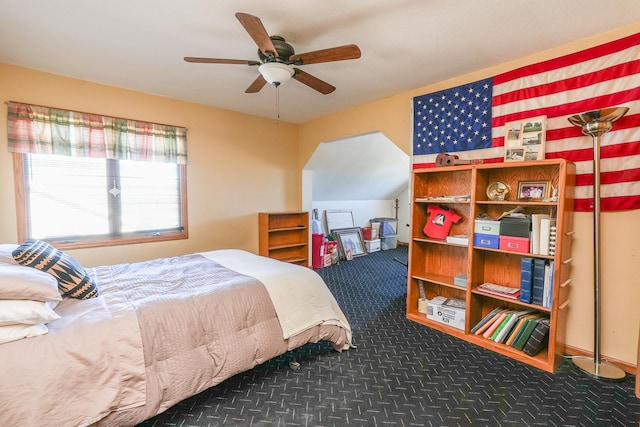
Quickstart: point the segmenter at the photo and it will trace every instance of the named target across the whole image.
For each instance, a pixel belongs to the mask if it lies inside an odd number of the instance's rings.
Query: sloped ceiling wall
[[[313,179],[312,183],[313,201],[368,200],[391,200],[407,189],[410,179],[410,167],[409,156],[400,149],[396,145],[380,132],[376,132],[323,143],[319,145],[304,169],[312,172]]]

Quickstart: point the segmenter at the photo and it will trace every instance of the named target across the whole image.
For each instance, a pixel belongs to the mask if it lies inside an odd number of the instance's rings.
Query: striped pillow
[[[12,252],[14,258],[19,264],[37,269],[48,273],[54,276],[58,281],[58,287],[63,297],[69,297],[77,299],[88,299],[98,296],[98,287],[83,267],[71,256],[57,249],[48,243],[34,239],[28,239]]]

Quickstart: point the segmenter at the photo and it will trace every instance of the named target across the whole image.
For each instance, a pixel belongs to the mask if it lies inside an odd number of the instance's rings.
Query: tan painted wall
[[[87,266],[136,261],[191,252],[224,248],[239,248],[258,253],[258,211],[296,210],[300,207],[297,141],[297,126],[281,122],[277,127],[273,121],[223,110],[140,93],[16,67],[0,64],[0,101],[5,102],[9,100],[188,127],[189,163],[187,168],[189,239],[152,244],[141,244],[70,251],[73,256]],[[6,119],[2,119],[0,124],[0,243],[15,243],[17,238],[12,161],[7,149]],[[2,105],[2,116],[6,118],[6,107]]]
[[[640,24],[620,30],[407,92],[334,114],[298,126],[281,122],[278,127],[269,119],[262,119],[232,112],[0,64],[0,101],[11,100],[188,127],[189,157],[188,180],[190,239],[181,241],[70,251],[80,262],[88,266],[140,260],[204,250],[223,248],[239,248],[257,252],[257,212],[299,209],[301,202],[301,170],[319,143],[336,139],[379,130],[406,152],[410,154],[410,109],[412,97],[488,77],[513,68],[567,53],[640,31]],[[634,270],[640,257],[638,246],[640,211],[603,214],[603,329],[602,350],[604,355],[632,364],[636,363],[640,295],[639,276]],[[584,213],[575,214],[576,237],[573,254],[573,283],[567,329],[568,345],[587,350],[592,350],[593,310],[591,235],[591,215]],[[6,149],[6,120],[0,122],[0,243],[16,242],[17,235],[11,158]]]
[[[629,35],[640,31],[640,23],[619,30],[526,57],[504,64],[461,76],[324,117],[301,125],[300,130],[300,167],[306,163],[319,143],[379,130],[409,155],[411,140],[411,97],[471,82],[535,62],[555,57]],[[602,355],[635,365],[637,352],[638,329],[640,321],[640,274],[637,269],[640,264],[639,238],[640,210],[602,214]],[[587,351],[593,351],[593,286],[592,215],[588,213],[576,213],[574,218],[576,234],[573,252],[572,286],[567,327],[567,345]]]

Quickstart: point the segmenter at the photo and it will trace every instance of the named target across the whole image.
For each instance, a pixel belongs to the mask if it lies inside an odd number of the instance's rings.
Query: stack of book
[[[546,307],[551,307],[552,303],[555,261],[528,257],[521,258],[521,259],[521,273],[520,292],[519,297],[522,302],[534,304]]]
[[[471,329],[471,333],[482,336],[495,342],[505,344],[522,351],[531,356],[534,356],[542,350],[548,343],[549,323],[549,318],[545,314],[531,310],[517,310],[501,307],[499,307],[493,310]]]
[[[530,253],[535,254],[550,255],[552,230],[556,228],[556,219],[546,214],[531,214],[531,237],[530,241],[531,245],[530,249]],[[555,232],[554,234],[554,244],[555,242]]]
[[[487,282],[482,284],[478,288],[478,290],[494,295],[497,295],[505,298],[514,299],[518,299],[521,291],[519,288],[514,288],[508,287]]]
[[[467,275],[465,274],[459,274],[454,277],[454,284],[458,286],[465,287],[467,286]]]
[[[451,236],[446,236],[446,242],[450,244],[452,244],[463,245],[468,246],[469,242],[469,239],[467,235],[449,235]]]

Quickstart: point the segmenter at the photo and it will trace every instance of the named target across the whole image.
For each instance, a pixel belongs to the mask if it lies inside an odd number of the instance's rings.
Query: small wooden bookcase
[[[409,246],[409,269],[407,289],[407,318],[422,324],[549,372],[554,372],[561,361],[565,346],[565,327],[567,308],[569,301],[572,228],[572,218],[575,177],[575,165],[562,159],[511,162],[439,167],[415,170],[412,175],[411,236]],[[551,212],[557,220],[556,255],[540,255],[474,246],[474,220],[482,215],[494,218],[517,207],[527,214]],[[530,356],[508,345],[496,342],[470,332],[475,325],[495,308],[500,306],[515,310],[532,310],[548,315],[550,321],[549,344],[535,356]],[[515,288],[520,288],[521,260],[523,256],[554,260],[552,299],[550,308],[485,293],[477,288],[487,282]],[[438,296],[465,300],[465,319],[464,330],[429,319],[419,309],[421,286],[428,300]],[[443,205],[463,217],[462,222],[453,225],[448,235],[468,235],[469,245],[450,244],[445,241],[426,237],[422,229],[428,220],[427,209],[432,204]],[[557,190],[557,200],[525,200],[516,198],[520,182],[547,182]],[[498,181],[506,183],[510,189],[510,196],[505,200],[491,200],[487,194],[488,186]],[[454,278],[463,274],[467,276],[466,287],[456,284]],[[447,196],[470,196],[443,201]]]
[[[309,267],[309,216],[308,212],[296,212],[289,212],[259,213],[259,254],[265,256],[287,262]]]

